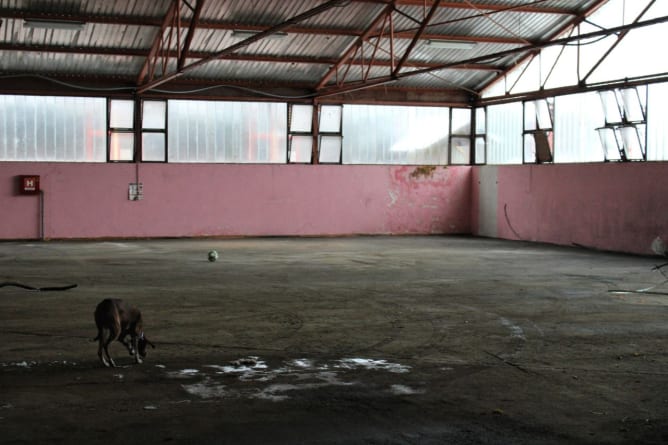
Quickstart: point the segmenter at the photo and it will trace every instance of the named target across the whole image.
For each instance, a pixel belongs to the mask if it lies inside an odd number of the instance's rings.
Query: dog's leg
[[[98,332],[98,356],[101,362],[105,367],[109,367],[111,365],[110,364],[105,357],[104,354],[106,351],[104,331],[100,328]],[[107,354],[108,356],[108,351]]]
[[[133,334],[131,341],[132,341],[133,349],[138,352],[138,336],[134,335]],[[143,360],[141,358],[139,353],[135,353],[135,360],[137,364],[142,364]]]
[[[109,346],[114,340],[117,335],[113,332],[110,329],[109,334],[109,335],[107,339],[104,344],[104,351],[107,358],[109,362],[108,366],[115,367],[116,367],[116,365],[114,361],[111,357],[108,350]]]
[[[120,342],[126,347],[128,351],[131,356],[135,355],[136,349],[137,348],[133,346],[132,342],[129,342],[125,340],[125,334],[124,334],[119,338],[119,342]]]

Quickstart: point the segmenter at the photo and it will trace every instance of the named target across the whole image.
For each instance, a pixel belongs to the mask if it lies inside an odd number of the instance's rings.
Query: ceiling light
[[[240,38],[244,39],[249,38],[261,33],[261,31],[249,30],[232,30],[232,36],[236,38]],[[281,39],[287,37],[288,34],[284,32],[277,32],[264,36],[265,39]]]
[[[37,29],[51,29],[66,30],[79,31],[83,29],[85,22],[76,21],[58,20],[30,19],[25,19],[22,25],[26,28]]]
[[[460,40],[445,40],[431,39],[427,40],[426,44],[431,47],[441,49],[469,50],[474,48],[478,43],[474,41]]]

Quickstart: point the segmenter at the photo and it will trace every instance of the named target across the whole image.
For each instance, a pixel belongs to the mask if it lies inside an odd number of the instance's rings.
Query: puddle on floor
[[[199,369],[191,368],[165,372],[167,377],[175,379],[190,379],[193,383],[184,383],[180,386],[190,395],[206,400],[224,398],[253,398],[278,402],[287,400],[297,393],[327,387],[365,385],[359,378],[369,378],[368,373],[362,376],[354,373],[359,370],[390,374],[405,374],[410,372],[410,366],[383,360],[360,358],[346,358],[330,361],[319,361],[306,358],[302,358],[286,361],[273,368],[258,357],[252,356],[223,365],[211,364],[202,365]],[[420,394],[425,392],[397,382],[384,389],[383,392],[398,396]],[[254,383],[254,385],[241,385],[237,382]]]

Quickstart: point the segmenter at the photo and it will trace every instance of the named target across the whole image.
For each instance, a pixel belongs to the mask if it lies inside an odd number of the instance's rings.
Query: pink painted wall
[[[641,254],[653,254],[649,246],[658,235],[668,241],[668,163],[621,163],[617,164],[589,164],[475,167],[472,176],[472,233],[507,239],[520,239],[566,245],[578,244],[598,249]],[[489,218],[496,218],[491,229]]]
[[[332,235],[367,234],[470,234],[471,167],[440,167],[423,175],[415,175],[416,167],[398,166],[173,164],[139,164],[139,180],[144,186],[144,200],[128,201],[128,184],[135,181],[135,164],[20,163],[0,162],[0,239],[33,239],[39,237],[39,202],[37,196],[21,196],[17,194],[17,175],[40,174],[45,203],[45,238],[181,237],[211,236]]]

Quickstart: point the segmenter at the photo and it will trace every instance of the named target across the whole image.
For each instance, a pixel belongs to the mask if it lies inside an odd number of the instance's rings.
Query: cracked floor
[[[64,291],[32,291],[12,285],[0,286],[0,424],[4,443],[107,443],[111,440],[132,443],[329,444],[560,443],[668,443],[668,356],[666,352],[668,300],[665,270],[652,270],[661,260],[528,243],[461,237],[353,237],[349,238],[308,238],[15,242],[0,243],[0,282],[39,287],[78,286]],[[96,304],[105,297],[122,298],[142,309],[149,338],[156,344],[142,365],[136,365],[118,342],[110,347],[118,368],[103,368],[97,359],[93,313]],[[220,253],[216,262],[207,261],[210,249]],[[629,292],[652,287],[650,292]]]

